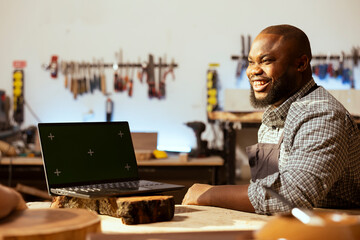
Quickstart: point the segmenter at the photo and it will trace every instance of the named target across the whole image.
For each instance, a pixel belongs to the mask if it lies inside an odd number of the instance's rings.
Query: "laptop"
[[[128,122],[121,122],[51,123],[39,123],[38,128],[41,146],[44,167],[48,191],[51,196],[61,195],[84,198],[95,198],[150,194],[173,190],[181,189],[185,186],[144,180],[139,179],[137,163]]]

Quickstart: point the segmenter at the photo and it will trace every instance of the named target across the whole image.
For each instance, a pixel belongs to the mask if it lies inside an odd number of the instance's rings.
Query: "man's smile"
[[[268,79],[259,79],[255,80],[250,81],[252,82],[252,86],[254,90],[254,91],[258,92],[262,92],[266,90],[267,86],[270,84],[270,80]]]

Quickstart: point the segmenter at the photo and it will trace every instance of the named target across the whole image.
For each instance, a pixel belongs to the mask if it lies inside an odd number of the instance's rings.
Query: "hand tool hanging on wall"
[[[87,77],[86,72],[86,65],[84,61],[82,64],[81,71],[82,69],[81,74],[82,75],[80,81],[80,95],[81,95],[87,92],[86,85],[87,80],[86,75]]]
[[[245,36],[241,35],[241,49],[240,54],[238,60],[236,71],[236,76],[238,79],[241,75],[243,68],[243,58],[245,55],[245,42],[244,37]]]
[[[86,65],[84,67],[84,84],[83,82],[84,88],[84,93],[88,93],[89,91],[89,83],[88,85],[91,76],[89,74],[89,66],[86,62]]]
[[[166,84],[162,83],[162,58],[160,57],[159,56],[158,72],[158,78],[157,85],[158,91],[156,91],[157,93],[157,97],[160,99],[164,97],[160,96],[163,94],[161,92],[165,93],[165,85]]]
[[[73,93],[74,85],[74,76],[75,66],[75,62],[70,62],[69,65],[69,72],[70,76],[69,83],[70,92]]]
[[[104,68],[104,61],[105,60],[101,59],[100,72],[101,89],[101,91],[105,96],[107,92],[106,89],[106,78]]]
[[[94,68],[96,67],[92,68],[90,72],[89,83],[90,92],[93,94],[95,89],[96,81],[96,68]],[[94,57],[93,60],[93,66],[96,66],[96,61]]]
[[[87,66],[85,70],[86,78],[86,93],[92,92],[91,91],[91,85],[90,87],[92,76],[92,69],[90,65],[91,64],[87,64]]]
[[[67,62],[62,61],[60,64],[60,68],[61,72],[64,76],[64,87],[67,88],[68,86],[68,67],[66,63]]]
[[[120,65],[119,69],[118,78],[117,84],[118,83],[117,87],[118,91],[122,92],[123,90],[123,70],[122,72],[123,64],[123,56],[122,49],[120,49],[119,54],[119,61]]]
[[[246,43],[244,35],[241,35],[241,51],[239,56],[238,57],[238,62],[236,70],[236,75],[237,81],[239,81],[243,73],[246,69],[248,65],[247,56],[250,50],[251,46],[251,37],[252,36],[248,35],[247,40],[247,48],[245,47],[245,43]]]
[[[123,87],[122,91],[126,91],[128,87],[129,79],[129,64],[128,62],[124,65],[126,65],[125,68],[125,74],[123,78]]]
[[[154,64],[153,55],[150,54],[149,56],[149,60],[147,66],[147,72],[146,70],[147,75],[148,93],[149,98],[157,97],[157,95],[155,83],[155,75]]]
[[[141,62],[140,57],[138,60],[138,65],[139,63],[140,67],[137,73],[137,77],[142,84],[143,82],[143,78],[146,77],[147,77],[146,72],[147,67],[147,63],[145,62]]]
[[[167,76],[170,74],[172,75],[172,79],[175,80],[175,77],[173,69],[174,69],[174,61],[173,59],[168,68],[164,73],[160,82],[159,89],[159,98],[165,98],[166,94],[166,91],[165,84]],[[167,65],[166,63],[165,61],[165,65]]]
[[[74,68],[75,66],[74,70],[73,85],[73,95],[74,99],[77,99],[78,91],[78,87],[79,71],[79,64],[77,63],[75,63]]]
[[[82,94],[82,89],[83,75],[83,71],[82,66],[81,68],[82,63],[79,63],[77,83],[77,94],[78,96]]]
[[[95,89],[99,89],[97,90],[101,91],[101,63],[99,59],[97,62],[97,69],[95,83]]]
[[[130,71],[129,81],[128,90],[128,96],[131,97],[132,97],[133,91],[133,82],[135,69],[133,66]]]
[[[51,61],[49,65],[50,73],[52,78],[57,78],[58,72],[58,56],[54,55],[51,57]]]
[[[163,77],[164,81],[165,81],[168,75],[171,74],[173,81],[175,80],[174,68],[175,66],[174,60],[173,58],[168,68],[165,72]]]
[[[51,59],[49,64],[42,64],[42,68],[45,70],[50,70],[50,74],[51,78],[57,78],[58,72],[58,67],[59,69],[58,62],[58,57],[57,55],[53,55],[52,57],[51,55]]]

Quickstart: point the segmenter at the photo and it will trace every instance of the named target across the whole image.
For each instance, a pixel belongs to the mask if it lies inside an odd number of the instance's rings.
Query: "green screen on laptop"
[[[138,171],[129,126],[127,122],[96,122],[94,123],[39,123],[39,129],[44,165],[49,185],[57,185],[73,183],[86,183],[90,182],[123,179],[138,179]]]

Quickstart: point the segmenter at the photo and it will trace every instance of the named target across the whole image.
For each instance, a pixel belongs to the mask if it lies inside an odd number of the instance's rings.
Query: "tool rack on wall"
[[[114,92],[127,92],[129,97],[132,97],[133,91],[133,84],[136,78],[142,83],[146,83],[148,86],[148,94],[149,98],[153,98],[164,99],[166,95],[165,84],[168,75],[172,75],[172,79],[175,80],[174,68],[178,67],[178,64],[173,60],[168,64],[166,60],[166,56],[163,58],[159,57],[157,63],[156,63],[152,54],[149,54],[148,60],[141,62],[139,59],[137,63],[131,62],[123,62],[122,52],[120,49],[119,53],[115,53],[117,60],[113,63],[106,63],[102,60],[94,60],[91,62],[87,62],[67,61],[63,60],[59,63],[57,62],[58,56],[52,56],[51,61],[49,65],[43,65],[43,68],[50,71],[52,78],[57,78],[57,72],[59,68],[64,77],[64,84],[65,88],[70,90],[73,95],[74,99],[85,93],[92,93],[96,90],[100,91],[105,95],[109,95],[111,91],[107,91],[106,86],[105,69],[112,68],[114,72],[113,77],[113,86]],[[157,74],[155,74],[155,69],[157,69]]]

